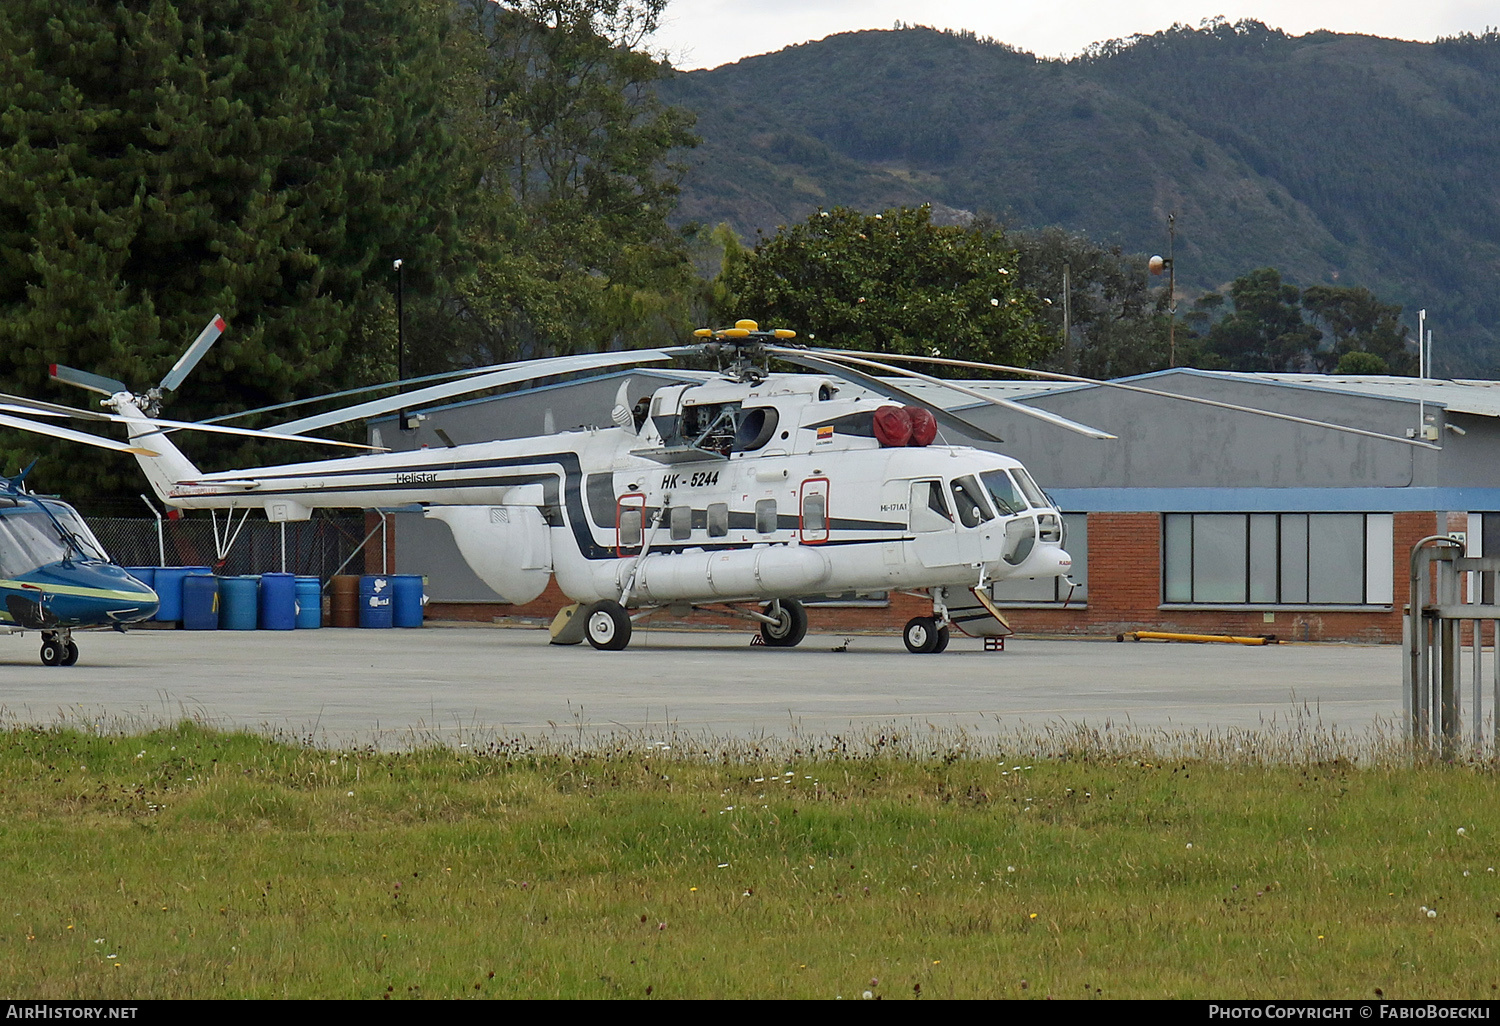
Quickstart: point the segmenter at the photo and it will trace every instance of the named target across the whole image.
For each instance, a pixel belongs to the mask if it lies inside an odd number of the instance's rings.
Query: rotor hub
[[[694,331],[695,336],[706,340],[702,348],[706,354],[729,357],[729,364],[721,371],[732,380],[740,382],[757,383],[768,375],[767,365],[769,357],[765,347],[796,338],[796,332],[788,329],[761,329],[756,321],[742,318],[732,328],[701,328]]]

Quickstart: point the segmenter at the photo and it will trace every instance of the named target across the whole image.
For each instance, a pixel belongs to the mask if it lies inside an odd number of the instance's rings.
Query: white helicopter
[[[426,515],[446,523],[475,574],[509,602],[524,603],[539,596],[551,577],[573,602],[552,624],[553,641],[618,651],[629,644],[633,623],[658,611],[711,610],[757,622],[766,645],[791,648],[804,639],[808,622],[803,597],[920,588],[932,601],[932,614],[908,621],[903,640],[912,653],[941,652],[955,624],[973,635],[1006,631],[986,586],[1008,578],[1066,577],[1070,568],[1060,512],[1018,461],[984,449],[936,443],[940,425],[997,442],[988,432],[858,369],[862,367],[933,383],[1091,437],[1116,437],[1067,418],[884,363],[894,357],[792,346],[793,332],[742,321],[725,330],[699,329],[699,345],[535,360],[475,372],[462,379],[278,425],[279,437],[551,375],[643,364],[700,352],[728,359],[716,380],[664,386],[631,409],[621,385],[609,425],[524,438],[204,474],[165,436],[173,428],[154,418],[158,395],[133,396],[122,384],[59,368],[53,377],[109,393],[104,402],[126,424],[142,468],[161,501],[180,508],[262,509],[272,521],[306,520],[314,508],[420,506]],[[1399,441],[1393,436],[1109,382],[1130,389]],[[961,361],[931,361],[1078,381],[1092,380]],[[767,369],[773,357],[817,372],[779,375]],[[899,401],[840,395],[840,381]]]

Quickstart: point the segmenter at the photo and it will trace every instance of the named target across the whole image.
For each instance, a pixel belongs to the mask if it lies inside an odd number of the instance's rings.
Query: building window
[[[1065,514],[1063,545],[1073,561],[1069,577],[1074,584],[1063,578],[1011,578],[991,585],[991,596],[996,602],[1009,605],[1041,605],[1060,604],[1081,605],[1086,602],[1088,593],[1088,540],[1087,517],[1083,514]]]
[[[1216,514],[1165,514],[1163,518],[1163,596],[1167,604],[1335,605],[1390,604],[1393,600],[1393,514],[1332,513],[1320,514],[1296,513]]]

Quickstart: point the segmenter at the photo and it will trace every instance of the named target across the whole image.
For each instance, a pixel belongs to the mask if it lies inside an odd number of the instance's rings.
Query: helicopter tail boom
[[[150,422],[132,399],[118,394],[112,403],[117,413],[126,419],[128,433],[132,442],[143,449],[149,449],[154,455],[137,455],[137,459],[154,492],[161,501],[169,505],[176,505],[169,496],[177,481],[195,479],[201,475],[199,469],[173,444],[162,430]]]

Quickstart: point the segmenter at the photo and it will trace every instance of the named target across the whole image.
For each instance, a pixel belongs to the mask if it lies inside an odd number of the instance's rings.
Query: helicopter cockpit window
[[[1016,483],[1003,469],[982,473],[980,477],[996,510],[1002,517],[1022,512],[1027,507],[1027,503]]]
[[[1025,470],[1019,467],[1010,471],[1032,507],[1043,508],[1052,506],[1053,504]]]
[[[951,487],[959,519],[963,526],[971,528],[993,518],[980,486],[973,476],[966,476],[953,480]]]
[[[913,482],[909,507],[909,523],[911,530],[918,532],[946,530],[951,531],[953,527],[953,520],[946,501],[942,482],[935,480]]]
[[[52,518],[40,509],[32,508],[22,512],[12,512],[0,517],[0,576],[15,577],[28,573],[44,565],[69,559],[106,560],[92,534],[72,510],[65,508],[51,508]]]

